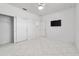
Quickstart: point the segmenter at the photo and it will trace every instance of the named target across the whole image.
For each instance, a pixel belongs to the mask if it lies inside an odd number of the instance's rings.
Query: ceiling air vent
[[[27,11],[27,9],[25,8],[21,8],[25,11]]]

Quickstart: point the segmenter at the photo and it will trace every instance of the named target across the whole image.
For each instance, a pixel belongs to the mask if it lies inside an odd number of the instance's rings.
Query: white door
[[[27,34],[28,33],[27,30],[28,29],[27,26],[27,20],[23,19],[25,20],[22,20],[22,38],[23,40],[27,40],[28,39]]]
[[[7,16],[0,15],[0,44],[2,44],[9,43],[13,41],[13,27],[12,18]]]
[[[28,22],[28,27],[27,25],[28,29],[28,40],[29,40],[33,39],[34,35],[33,33],[34,31],[33,24],[31,20],[26,21]]]
[[[17,17],[17,41],[15,42],[24,41],[22,40],[27,40],[27,20]]]

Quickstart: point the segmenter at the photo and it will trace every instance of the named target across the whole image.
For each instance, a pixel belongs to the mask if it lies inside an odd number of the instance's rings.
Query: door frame
[[[15,33],[14,21],[15,17],[10,15],[0,13],[0,15],[5,16],[11,17],[12,19],[12,28],[13,26],[12,32],[13,30],[12,35],[12,39],[11,43],[14,43],[15,41],[15,37],[14,33],[15,35],[14,31]]]

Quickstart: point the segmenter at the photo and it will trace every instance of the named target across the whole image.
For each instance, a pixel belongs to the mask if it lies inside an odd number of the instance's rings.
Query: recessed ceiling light
[[[43,6],[39,6],[38,9],[41,10],[45,8]]]
[[[39,10],[43,10],[45,5],[44,3],[39,3],[38,8]]]

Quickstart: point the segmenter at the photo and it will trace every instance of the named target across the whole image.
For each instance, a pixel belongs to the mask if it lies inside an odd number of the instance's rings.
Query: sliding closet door
[[[13,40],[13,23],[12,18],[7,16],[1,15],[0,16],[0,44],[11,43]]]
[[[25,19],[23,20],[22,21],[22,36],[23,40],[27,40],[28,38],[28,33],[27,28],[28,30],[27,25],[27,20]]]
[[[17,41],[16,42],[22,41],[27,39],[27,20],[22,18],[17,17]]]
[[[17,41],[16,42],[23,40],[22,39],[22,20],[19,18],[17,18],[17,26],[16,24],[17,28]]]

